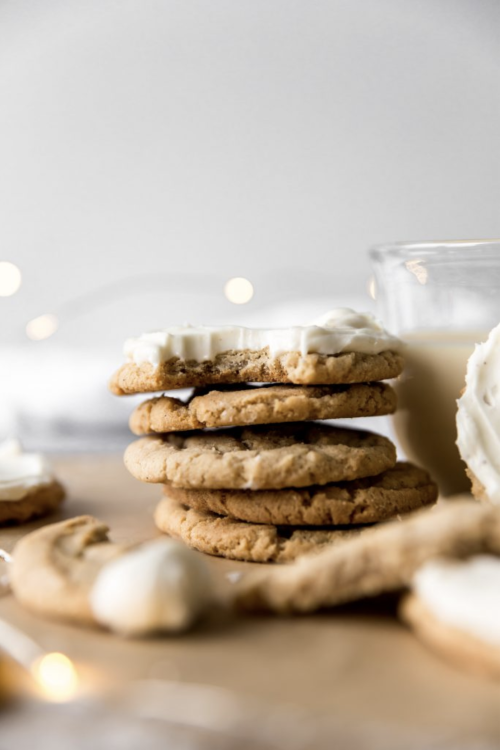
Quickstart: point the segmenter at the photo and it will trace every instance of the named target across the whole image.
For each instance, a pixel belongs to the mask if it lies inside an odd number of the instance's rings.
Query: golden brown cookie
[[[425,605],[416,594],[409,594],[403,598],[399,608],[400,616],[412,629],[420,640],[433,651],[447,661],[461,669],[483,677],[500,678],[500,648],[480,640],[472,635],[440,621]]]
[[[231,559],[252,562],[288,562],[303,554],[317,551],[327,545],[335,544],[342,540],[361,534],[363,529],[324,529],[310,528],[284,529],[275,525],[253,524],[238,521],[225,517],[221,517],[209,512],[197,511],[187,508],[172,498],[166,497],[159,504],[155,512],[155,522],[158,528],[165,533],[181,539],[189,546],[202,552]]]
[[[216,384],[226,384],[252,382],[273,383],[292,383],[305,385],[328,384],[364,383],[397,377],[403,371],[404,361],[402,355],[394,351],[385,351],[378,354],[368,354],[353,352],[332,355],[310,354],[302,355],[298,352],[289,352],[276,357],[271,356],[268,349],[257,350],[230,351],[217,355],[213,360],[189,361],[173,358],[156,366],[146,362],[139,365],[130,362],[122,366],[115,374],[110,383],[110,390],[117,395],[159,391]]]
[[[281,489],[285,487],[299,487],[376,475],[392,467],[396,462],[396,450],[387,438],[367,432],[340,428],[320,423],[308,422],[273,426],[262,426],[226,429],[213,432],[171,433],[161,437],[145,437],[131,444],[125,452],[125,464],[134,477],[146,482],[171,483],[175,486],[196,489]]]
[[[258,424],[268,424],[310,420],[376,416],[392,413],[396,410],[396,394],[390,385],[379,383],[332,386],[293,386],[281,385],[256,387],[246,386],[210,391],[199,394],[195,392],[188,401],[166,396],[149,399],[137,407],[130,418],[130,428],[135,435],[197,429]]]
[[[0,524],[21,523],[50,514],[58,507],[65,497],[65,490],[58,481],[54,481],[49,484],[35,487],[24,497],[15,501],[0,500]]]
[[[347,482],[295,489],[261,491],[241,490],[193,490],[177,488],[167,485],[164,489],[165,495],[194,510],[210,512],[248,522],[262,524],[321,526],[370,524],[386,520],[400,514],[404,514],[435,502],[438,494],[437,487],[425,471],[408,463],[400,463],[378,476]]]
[[[278,612],[306,612],[407,587],[415,572],[424,562],[439,557],[464,558],[484,552],[500,555],[500,509],[470,501],[456,501],[442,502],[434,508],[427,508],[408,515],[402,521],[392,521],[365,531],[360,538],[348,540],[313,557],[306,557],[294,564],[281,569],[250,573],[240,584],[237,596],[238,606],[250,610],[268,610]]]
[[[42,615],[74,621],[83,624],[90,624],[95,622],[90,605],[89,597],[92,586],[103,564],[124,551],[124,547],[109,543],[106,526],[91,516],[82,516],[46,526],[27,535],[18,542],[14,550],[10,573],[11,586],[15,596],[25,607]]]

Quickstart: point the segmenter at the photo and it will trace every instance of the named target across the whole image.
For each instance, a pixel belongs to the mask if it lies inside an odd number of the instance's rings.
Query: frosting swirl
[[[500,366],[500,324],[489,333],[486,342],[477,345],[467,364],[466,389],[457,403],[457,444],[461,457],[484,487],[487,495],[491,502],[500,504],[500,382],[499,378]]]

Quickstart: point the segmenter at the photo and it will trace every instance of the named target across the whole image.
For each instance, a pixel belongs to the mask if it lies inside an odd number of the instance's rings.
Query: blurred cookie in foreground
[[[449,560],[437,559],[429,562],[416,571],[412,583],[412,593],[404,598],[400,606],[400,614],[422,642],[451,663],[469,672],[500,679],[500,558],[488,555],[478,555],[465,560]]]
[[[354,479],[379,474],[396,464],[396,448],[386,437],[365,431],[334,427],[328,424],[312,422],[300,422],[275,426],[265,425],[222,429],[214,432],[170,433],[142,438],[129,445],[125,453],[125,465],[134,477],[143,481],[155,483],[171,482],[175,486],[196,489],[281,489],[285,487],[300,487]]]
[[[42,616],[87,626],[100,625],[126,636],[142,636],[163,632],[179,632],[188,629],[202,614],[212,601],[211,579],[202,558],[174,540],[160,539],[133,546],[114,543],[109,540],[107,526],[92,516],[81,516],[58,523],[48,525],[23,537],[15,547],[9,574],[12,590],[17,600],[28,609]]]
[[[500,505],[500,324],[490,332],[485,343],[477,345],[467,364],[466,385],[457,404],[457,445],[461,456],[467,467],[466,471],[472,483],[472,492],[477,499],[486,500]]]
[[[259,611],[264,610],[280,613],[308,612],[392,591],[399,591],[409,586],[416,571],[425,563],[438,557],[460,559],[486,553],[500,555],[500,509],[490,505],[480,504],[470,500],[453,500],[412,513],[399,520],[394,520],[366,530],[356,538],[347,539],[312,556],[305,556],[290,565],[251,572],[243,577],[236,591],[236,602],[242,609]]]
[[[155,523],[162,532],[182,540],[186,545],[204,553],[242,561],[263,563],[268,562],[284,563],[289,562],[306,553],[316,553],[326,545],[330,546],[362,533],[365,527],[337,528],[312,528],[282,527],[272,524],[255,524],[236,520],[209,512],[193,510],[170,497],[165,497],[159,504],[155,512]]]
[[[197,429],[262,424],[272,424],[310,420],[380,416],[393,413],[397,406],[396,394],[390,386],[384,383],[320,386],[275,385],[258,387],[246,385],[228,387],[202,392],[196,392],[186,401],[168,396],[162,396],[145,401],[136,408],[130,419],[130,430],[138,435]]]
[[[363,383],[397,377],[403,369],[404,361],[400,353],[402,343],[389,333],[370,315],[342,308],[330,311],[310,325],[273,329],[246,328],[241,326],[176,326],[148,333],[127,340],[125,347],[126,363],[114,375],[110,384],[111,391],[118,395],[211,385],[253,382],[265,383],[326,384]]]
[[[50,467],[45,459],[41,454],[23,452],[21,445],[17,440],[10,439],[0,444],[0,524],[15,523],[22,523],[48,514],[54,511],[63,500],[65,495],[64,488],[55,478]]]
[[[177,488],[167,484],[164,489],[165,495],[196,511],[209,512],[256,524],[296,525],[301,526],[345,526],[377,523],[412,511],[435,502],[438,494],[436,485],[425,471],[409,463],[400,462],[390,469],[376,476],[346,482],[301,488],[291,488],[279,490],[193,490]]]

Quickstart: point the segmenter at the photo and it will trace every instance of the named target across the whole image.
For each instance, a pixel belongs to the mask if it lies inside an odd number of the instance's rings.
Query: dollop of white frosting
[[[457,444],[461,457],[485,488],[487,495],[491,502],[500,504],[500,324],[492,330],[484,343],[477,345],[467,364],[466,381],[466,388],[462,396],[457,402]]]
[[[200,361],[212,359],[217,355],[227,351],[260,350],[268,348],[271,356],[278,356],[286,352],[297,351],[304,355],[311,353],[333,355],[347,351],[374,354],[390,350],[399,350],[402,345],[401,341],[387,332],[375,318],[367,313],[358,313],[347,308],[338,308],[327,313],[309,325],[286,328],[260,329],[237,326],[186,326],[172,327],[144,334],[125,341],[124,352],[128,360],[139,365],[147,362],[156,366],[172,358]]]
[[[0,501],[18,501],[27,496],[30,491],[37,487],[49,484],[54,480],[48,464],[42,455],[37,453],[24,453],[18,440],[8,439],[0,444]]]
[[[500,646],[500,559],[493,556],[479,555],[465,560],[436,560],[430,561],[420,568],[414,576],[412,587],[427,609],[442,623],[462,631],[494,646]]]
[[[187,629],[199,616],[211,599],[211,582],[206,564],[198,555],[181,543],[170,539],[159,539],[145,544],[105,564],[94,582],[90,596],[90,602],[94,616],[99,623],[126,636],[141,636],[160,631],[175,632]]]

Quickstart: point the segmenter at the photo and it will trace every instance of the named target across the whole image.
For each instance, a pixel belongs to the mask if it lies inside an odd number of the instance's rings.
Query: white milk
[[[399,399],[398,410],[393,417],[394,428],[401,447],[409,459],[427,469],[438,483],[442,495],[448,495],[470,490],[470,483],[465,474],[465,464],[461,461],[456,444],[456,401],[465,385],[466,362],[474,349],[474,345],[486,339],[488,333],[462,332],[423,332],[412,334],[406,334],[401,337],[408,345],[404,353],[406,361],[405,371],[395,384]]]

